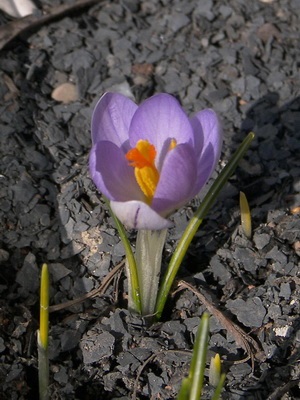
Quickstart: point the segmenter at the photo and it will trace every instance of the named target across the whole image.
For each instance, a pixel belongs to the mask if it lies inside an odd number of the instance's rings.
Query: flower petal
[[[189,120],[187,116],[176,99],[172,96],[167,94],[157,94],[146,100],[141,104],[132,119],[129,132],[130,144],[133,149],[141,138],[148,141],[154,145],[159,155],[163,147],[166,140],[170,140],[172,138],[176,139],[177,144],[186,143],[193,145],[194,137],[192,128]]]
[[[197,145],[205,148],[208,143],[211,143],[216,152],[219,159],[223,139],[223,135],[222,128],[220,124],[219,119],[216,113],[211,109],[206,109],[199,112],[191,119],[191,123],[193,127],[195,139],[195,150],[200,152],[202,148],[197,148]],[[197,138],[199,135],[202,139]]]
[[[145,203],[140,201],[135,201],[121,202],[111,201],[110,205],[112,210],[120,220],[125,226],[131,229],[159,230],[171,227],[173,225],[172,222],[162,217],[151,208]]]
[[[177,146],[167,154],[161,173],[159,182],[151,205],[153,209],[160,214],[165,216],[183,205],[193,197],[195,189],[197,174],[197,160],[193,147],[185,143]]]
[[[135,103],[128,98],[118,93],[106,93],[99,100],[94,110],[92,118],[92,125],[91,127],[93,144],[103,140],[111,141],[120,147],[128,140],[128,133],[130,124],[133,116],[138,107]],[[128,150],[128,145],[123,148],[124,151]]]
[[[99,191],[103,193],[108,199],[119,201],[138,200],[145,201],[145,198],[136,181],[133,168],[129,166],[122,150],[114,143],[107,141],[102,141],[95,144],[91,150],[89,163],[91,176]]]
[[[191,124],[194,130],[195,142],[195,153],[198,155],[197,168],[198,173],[196,189],[196,193],[198,193],[207,181],[215,168],[220,156],[223,139],[223,132],[217,115],[212,109],[206,109],[197,113],[191,120]]]

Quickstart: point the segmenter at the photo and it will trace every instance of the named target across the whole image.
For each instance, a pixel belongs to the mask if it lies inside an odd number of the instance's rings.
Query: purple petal
[[[110,204],[113,211],[123,224],[127,227],[131,229],[140,229],[155,230],[159,230],[171,227],[173,224],[168,220],[162,217],[151,208],[144,202],[136,201],[120,202],[112,201]]]
[[[179,145],[169,152],[165,160],[161,173],[160,178],[154,197],[152,204],[153,209],[162,215],[167,215],[183,205],[193,197],[195,189],[197,174],[197,162],[194,150],[190,145],[186,144]]]
[[[128,133],[130,124],[133,116],[138,107],[135,103],[128,98],[118,93],[106,93],[99,100],[94,110],[92,118],[92,125],[91,127],[93,144],[103,140],[111,141],[120,147],[128,140]],[[126,147],[125,151],[129,148]]]
[[[90,167],[90,173],[93,180],[99,191],[103,193],[108,199],[119,201],[138,200],[145,201],[144,196],[137,183],[134,174],[134,169],[129,166],[122,150],[118,146],[111,142],[107,141],[102,141],[94,145],[91,151],[89,163]]]
[[[222,145],[223,135],[222,129],[217,114],[211,109],[206,109],[199,112],[191,119],[191,123],[193,127],[194,131],[195,141],[195,150],[197,151],[202,150],[202,146],[206,146],[207,144],[211,143],[216,152],[219,157],[220,155]],[[201,145],[201,149],[197,148],[197,146]]]
[[[194,137],[192,128],[189,120],[187,116],[176,99],[172,96],[167,94],[158,94],[144,101],[139,107],[132,119],[129,133],[130,143],[132,147],[135,147],[138,140],[142,139],[147,140],[154,145],[159,155],[163,147],[166,140],[170,140],[172,138],[176,139],[177,144],[184,143],[188,143],[193,144]]]
[[[191,124],[194,130],[195,142],[195,151],[197,155],[197,168],[198,174],[197,178],[196,193],[198,193],[207,181],[213,172],[220,157],[223,139],[223,133],[218,117],[214,111],[210,109],[199,111],[191,120]]]

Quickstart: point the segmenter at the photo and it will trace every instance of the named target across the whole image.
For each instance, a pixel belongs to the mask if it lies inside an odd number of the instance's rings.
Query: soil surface
[[[1,12],[0,42],[3,47],[0,58],[0,331],[0,399],[38,399],[36,333],[39,315],[39,280],[42,263],[48,262],[51,275],[51,305],[64,304],[60,310],[53,309],[50,318],[50,399],[174,399],[188,370],[195,333],[204,309],[211,313],[209,355],[220,353],[227,376],[222,399],[300,399],[300,355],[299,265],[300,245],[300,93],[299,0],[172,0],[65,1],[63,10],[59,0],[39,0],[39,12],[23,21],[10,19]],[[126,311],[126,282],[122,265],[124,250],[112,220],[87,171],[88,154],[91,147],[90,132],[91,114],[97,100],[106,91],[120,92],[139,102],[158,91],[175,95],[189,114],[210,106],[218,113],[224,126],[225,142],[215,177],[250,130],[256,132],[256,138],[234,175],[223,190],[195,238],[178,275],[201,294],[194,293],[189,286],[169,297],[161,322],[150,325],[147,320]],[[176,226],[169,233],[164,255],[166,265],[190,217],[205,193],[172,216]],[[253,237],[247,240],[240,226],[239,191],[245,192],[252,208]],[[113,267],[120,266],[107,287],[92,298],[87,295],[100,286]],[[207,382],[203,399],[209,399],[212,389]],[[133,244],[136,232],[128,232]],[[64,303],[79,298],[80,302]]]

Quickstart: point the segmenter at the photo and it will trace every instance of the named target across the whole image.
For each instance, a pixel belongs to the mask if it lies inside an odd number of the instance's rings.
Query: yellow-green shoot
[[[241,192],[240,193],[240,204],[241,220],[241,224],[243,231],[245,235],[248,239],[251,239],[252,233],[252,228],[251,215],[249,205],[245,193]]]
[[[49,396],[48,390],[49,382],[49,363],[48,352],[49,312],[49,272],[47,264],[43,264],[42,269],[41,277],[40,294],[40,328],[38,331],[38,357],[39,379],[39,396],[40,400],[48,400]]]
[[[218,353],[213,357],[211,357],[209,372],[209,382],[211,386],[215,387],[218,385],[221,375],[221,361],[220,356]]]
[[[209,315],[205,312],[201,318],[201,322],[196,335],[190,369],[188,377],[183,379],[181,388],[177,398],[177,400],[200,400],[204,384],[204,377],[208,345],[209,327]],[[219,357],[213,361],[213,373],[214,385],[216,388],[212,398],[212,400],[217,400],[220,398],[220,394],[224,384],[225,374],[221,374],[221,366],[220,357]]]
[[[209,370],[209,382],[211,386],[215,387],[214,395],[213,396],[211,400],[219,400],[221,392],[223,388],[225,379],[225,375],[221,370],[221,359],[219,354],[218,353],[213,357],[211,359]]]

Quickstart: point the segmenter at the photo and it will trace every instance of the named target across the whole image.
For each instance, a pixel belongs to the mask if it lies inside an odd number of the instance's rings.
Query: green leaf
[[[182,380],[182,382],[181,387],[177,397],[177,400],[189,400],[189,395],[191,386],[191,382],[190,378],[187,377]]]
[[[221,190],[235,170],[239,162],[249,147],[254,137],[254,133],[249,133],[223,170],[221,172],[213,184],[199,207],[190,221],[174,252],[165,275],[162,281],[156,304],[156,315],[157,319],[160,319],[162,313],[169,293],[179,268],[191,242],[198,229],[217,197]]]
[[[181,388],[177,397],[177,400],[200,400],[203,387],[204,379],[204,374],[206,363],[206,358],[208,345],[209,325],[209,314],[205,312],[202,316],[200,324],[198,328],[195,340],[189,374],[188,377],[184,378],[182,382]]]
[[[132,303],[136,312],[140,314],[142,313],[142,309],[140,291],[138,276],[136,261],[129,241],[124,227],[123,225],[116,216],[113,212],[107,199],[105,199],[107,205],[116,225],[119,234],[124,246],[125,250],[126,257],[128,270],[129,290],[128,297],[129,295],[129,303]]]
[[[206,358],[208,345],[209,325],[209,313],[204,313],[201,319],[201,322],[197,332],[195,341],[194,346],[192,359],[190,369],[189,377],[191,381],[191,387],[190,391],[189,400],[198,400],[200,399],[203,386],[205,366],[206,366]]]

